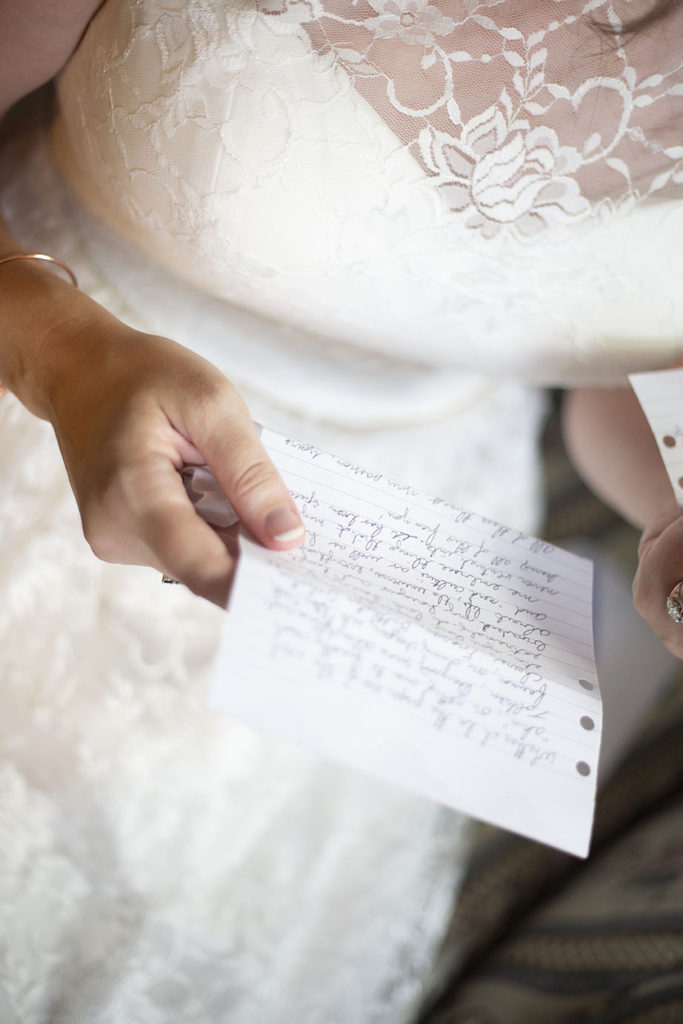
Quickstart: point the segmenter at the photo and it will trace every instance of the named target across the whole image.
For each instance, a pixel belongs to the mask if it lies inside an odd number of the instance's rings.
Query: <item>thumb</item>
[[[221,433],[201,446],[202,454],[222,490],[242,523],[259,542],[272,549],[283,550],[291,549],[302,542],[305,532],[303,521],[287,488],[260,440],[256,427],[248,416],[233,418]]]

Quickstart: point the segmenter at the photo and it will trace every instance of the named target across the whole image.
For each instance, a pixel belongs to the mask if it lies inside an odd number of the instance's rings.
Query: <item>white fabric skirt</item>
[[[0,662],[0,1010],[24,1024],[195,1022],[202,1024],[398,1024],[412,1018],[444,934],[467,856],[469,827],[458,814],[206,712],[203,697],[223,614],[180,588],[163,588],[151,570],[103,565],[88,550],[52,432],[8,395],[0,404]],[[543,402],[531,391],[517,385],[488,386],[481,380],[337,350],[209,299],[160,272],[80,209],[59,180],[43,128],[38,125],[0,150],[2,196],[10,224],[25,245],[55,254],[75,267],[84,288],[125,320],[192,345],[224,368],[245,392],[256,418],[492,516],[532,530],[539,510],[535,447]]]

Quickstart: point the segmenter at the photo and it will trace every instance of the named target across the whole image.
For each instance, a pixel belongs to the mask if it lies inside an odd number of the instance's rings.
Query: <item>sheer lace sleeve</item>
[[[680,133],[683,105],[680,52],[669,45],[669,37],[683,28],[683,16],[674,17],[668,25],[633,36],[618,34],[623,18],[633,17],[632,3],[576,3],[571,0],[453,2],[418,0],[377,0],[350,4],[332,0],[265,0],[260,8],[279,18],[300,19],[318,53],[330,55],[414,157],[439,190],[448,209],[461,215],[469,228],[489,236],[503,229],[531,237],[555,222],[569,222],[648,200],[680,195],[683,182],[683,147]],[[600,32],[600,23],[617,30],[615,37]]]

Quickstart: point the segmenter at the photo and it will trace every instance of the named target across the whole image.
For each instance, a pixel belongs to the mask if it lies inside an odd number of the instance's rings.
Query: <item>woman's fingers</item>
[[[204,423],[191,432],[191,439],[199,449],[240,520],[259,542],[270,548],[287,550],[300,544],[304,536],[304,524],[287,487],[269,457],[241,398],[234,392],[229,408],[212,423],[209,430]]]
[[[195,511],[188,497],[180,475],[165,453],[154,453],[132,461],[121,474],[119,499],[120,509],[115,530],[105,524],[104,517],[94,517],[94,527],[86,533],[95,553],[109,561],[132,562],[149,565],[183,583],[195,593],[225,608],[236,563],[234,545],[227,544]]]

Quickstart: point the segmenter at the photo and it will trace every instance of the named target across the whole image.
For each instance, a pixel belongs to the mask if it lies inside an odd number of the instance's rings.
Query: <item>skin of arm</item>
[[[566,445],[575,467],[592,490],[627,520],[642,530],[638,553],[638,566],[633,585],[633,595],[636,608],[669,650],[683,659],[683,627],[669,618],[665,605],[666,596],[683,577],[683,520],[654,438],[634,392],[630,389],[579,389],[568,393],[565,399],[563,416]]]
[[[246,527],[266,546],[283,550],[296,546],[303,539],[303,525],[289,493],[262,446],[244,401],[225,377],[209,363],[171,340],[134,331],[37,261],[20,260],[0,266],[0,379],[33,414],[52,422],[81,515],[85,535],[96,555],[108,561],[149,565],[178,579],[197,593],[224,607],[236,564],[231,534],[220,536],[195,514],[177,471],[185,464],[208,464]],[[59,5],[41,0],[0,0],[0,113],[27,93],[55,76],[70,55],[99,4],[89,0],[63,0]],[[0,258],[24,249],[0,218]]]
[[[51,79],[60,71],[77,45],[89,22],[103,0],[61,0],[57,4],[45,0],[0,0],[0,117],[17,101]]]

